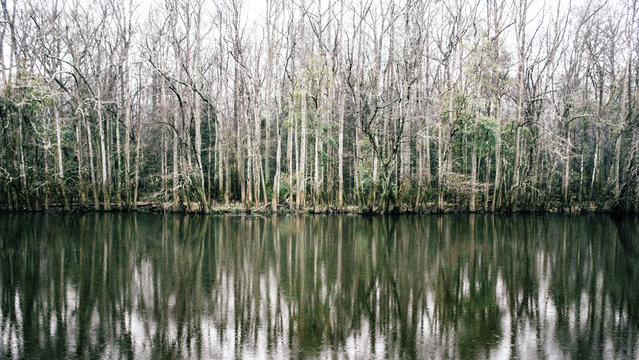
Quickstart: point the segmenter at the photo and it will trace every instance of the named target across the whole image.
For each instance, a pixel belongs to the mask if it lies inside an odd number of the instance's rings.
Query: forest
[[[639,211],[639,0],[544,1],[540,0],[278,0],[248,1],[166,0],[162,1],[118,0],[1,0],[0,58],[2,73],[0,96],[0,209],[9,211],[66,210],[134,210],[144,206],[165,211],[209,212],[236,209],[259,211],[366,212]]]

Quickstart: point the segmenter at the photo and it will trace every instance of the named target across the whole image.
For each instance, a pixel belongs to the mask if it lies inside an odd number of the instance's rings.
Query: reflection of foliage
[[[0,357],[37,357],[45,352],[55,357],[106,357],[113,351],[123,357],[235,357],[256,356],[259,346],[265,342],[271,356],[326,356],[344,351],[348,343],[366,340],[383,343],[386,352],[370,356],[414,358],[428,353],[434,357],[475,358],[487,357],[510,336],[511,353],[526,358],[526,348],[518,349],[518,341],[532,337],[544,345],[538,357],[600,357],[603,344],[612,344],[612,356],[628,356],[628,344],[636,344],[639,324],[639,266],[639,244],[632,234],[637,225],[637,218],[612,220],[593,217],[471,216],[421,217],[276,217],[268,220],[258,217],[199,217],[98,214],[79,217],[35,216],[5,216],[0,219],[0,229],[5,236],[0,241],[2,332],[21,334],[17,349],[0,342]]]

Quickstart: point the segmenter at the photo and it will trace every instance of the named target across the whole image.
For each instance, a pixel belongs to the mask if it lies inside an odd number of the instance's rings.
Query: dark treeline
[[[524,0],[358,0],[312,0],[245,3],[241,1],[169,0],[157,3],[110,0],[83,1],[3,0],[1,30],[2,91],[0,98],[0,208],[34,210],[52,207],[135,208],[139,202],[161,204],[165,209],[197,211],[233,204],[255,209],[367,209],[371,211],[452,209],[478,211],[575,209],[639,209],[639,37],[636,1],[588,1],[576,4]],[[255,16],[257,5],[266,7]]]

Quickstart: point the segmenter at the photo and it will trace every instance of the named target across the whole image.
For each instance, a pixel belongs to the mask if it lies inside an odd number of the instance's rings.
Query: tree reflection
[[[228,217],[127,214],[90,214],[81,216],[15,215],[1,216],[0,358],[54,357],[185,358],[288,356],[295,357],[355,354],[367,357],[420,357],[488,358],[498,354],[515,357],[637,357],[639,338],[639,241],[636,237],[637,217],[611,218],[603,216],[525,216],[467,215],[380,217],[336,216],[246,216]]]

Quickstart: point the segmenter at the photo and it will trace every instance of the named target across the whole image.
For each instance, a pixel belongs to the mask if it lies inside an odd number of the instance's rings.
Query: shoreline
[[[326,206],[310,207],[303,209],[293,209],[280,205],[282,209],[277,211],[272,211],[270,204],[247,208],[238,203],[226,205],[212,205],[208,212],[197,209],[185,209],[176,210],[158,203],[139,203],[136,208],[131,209],[123,206],[112,205],[111,210],[97,209],[90,206],[72,206],[69,210],[65,210],[62,205],[53,205],[46,209],[0,209],[0,214],[48,213],[49,214],[80,215],[92,213],[144,213],[167,214],[202,215],[245,215],[249,214],[270,215],[299,215],[303,214],[314,215],[361,215],[365,216],[392,215],[430,215],[453,214],[617,214],[626,215],[639,214],[637,210],[585,207],[574,206],[569,209],[560,207],[555,207],[544,209],[503,209],[494,211],[488,210],[478,210],[472,211],[451,205],[440,211],[435,206],[416,209],[397,207],[387,211],[383,211],[351,205],[340,208]]]

